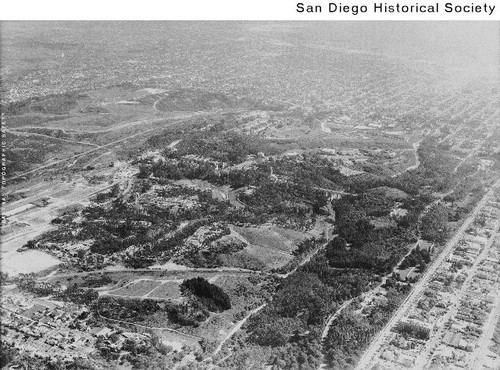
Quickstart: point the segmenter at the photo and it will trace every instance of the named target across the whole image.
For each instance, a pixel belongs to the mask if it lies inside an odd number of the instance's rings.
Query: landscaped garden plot
[[[162,284],[155,289],[148,297],[152,298],[173,299],[179,299],[181,298],[180,289],[179,291],[180,282],[174,281],[170,281]]]
[[[110,290],[109,294],[123,296],[131,296],[136,297],[143,296],[147,294],[160,285],[161,285],[161,281],[147,280],[141,280],[129,284],[117,290],[111,291]]]

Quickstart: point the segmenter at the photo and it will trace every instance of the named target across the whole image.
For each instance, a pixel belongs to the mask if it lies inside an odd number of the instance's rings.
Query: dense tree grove
[[[376,230],[361,210],[349,204],[340,204],[336,207],[339,230],[339,237],[332,240],[326,248],[326,256],[331,267],[342,268],[362,268],[372,270],[378,273],[388,272],[392,269],[408,250],[409,245],[416,241],[414,224],[401,224],[397,227],[392,226]]]
[[[406,337],[410,337],[422,340],[426,340],[429,339],[430,332],[429,328],[424,327],[416,323],[412,322],[400,322],[395,326],[394,330],[399,333]]]
[[[229,297],[221,288],[214,284],[209,283],[205,278],[199,277],[184,280],[180,286],[181,292],[184,294],[190,293],[197,297],[209,311],[223,311],[231,308],[231,305]]]
[[[445,242],[448,236],[449,230],[448,224],[449,212],[447,208],[440,204],[435,204],[425,213],[421,220],[420,230],[423,238],[429,241],[434,242],[441,243]]]
[[[399,266],[399,269],[404,270],[408,268],[417,266],[421,269],[425,268],[426,264],[430,263],[431,257],[430,253],[428,249],[422,250],[418,246],[412,250],[408,256],[406,256]]]

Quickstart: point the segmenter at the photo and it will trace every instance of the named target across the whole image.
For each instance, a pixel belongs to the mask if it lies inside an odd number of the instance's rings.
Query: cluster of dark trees
[[[16,358],[19,354],[19,350],[14,347],[7,345],[4,341],[0,341],[0,368],[3,368],[12,363]]]
[[[358,202],[345,198],[335,204],[339,236],[331,241],[326,248],[326,257],[331,267],[342,268],[361,268],[371,270],[381,274],[391,271],[407,251],[410,244],[416,242],[416,223],[409,222],[405,219],[401,220],[398,226],[390,226],[376,229],[371,223],[363,208]]]
[[[8,274],[2,271],[0,271],[0,286],[6,285],[9,280]]]
[[[70,284],[67,288],[56,295],[57,298],[66,301],[72,302],[81,305],[90,306],[97,301],[99,296],[97,292],[93,289],[89,288],[82,288],[77,284]]]
[[[440,204],[435,204],[425,212],[421,219],[420,230],[422,238],[431,242],[443,243],[447,240],[449,233],[449,228],[448,224],[449,216],[449,212],[448,208]]]
[[[230,243],[211,244],[209,248],[200,250],[192,248],[185,252],[184,252],[182,257],[178,259],[178,262],[190,266],[213,268],[219,267],[227,265],[228,266],[237,267],[231,263],[231,256],[245,248],[246,244],[242,242],[232,242]],[[249,269],[249,266],[245,267]]]
[[[47,296],[56,293],[56,287],[50,283],[44,282],[37,282],[36,278],[34,274],[20,274],[14,278],[14,281],[21,290],[26,291],[38,296]]]
[[[321,243],[325,241],[313,237],[312,238],[306,239],[300,242],[297,246],[297,247],[293,252],[294,256],[298,256],[303,255],[309,252],[315,248]]]
[[[430,332],[429,328],[424,327],[416,323],[412,322],[406,322],[400,321],[394,328],[393,330],[407,338],[410,337],[422,340],[429,340]]]
[[[454,171],[458,161],[456,157],[450,152],[448,147],[438,143],[436,139],[431,137],[427,137],[422,142],[417,152],[419,157],[420,163],[419,167],[415,170],[406,172],[397,178],[396,182],[400,183],[401,189],[412,194],[417,194],[421,188],[430,187],[435,191],[440,192],[445,192],[453,187],[457,182],[459,178]]]
[[[223,289],[216,285],[212,284],[202,277],[198,277],[190,279],[184,280],[180,286],[180,289],[183,294],[192,294],[209,310],[215,312],[223,311],[231,308],[231,304],[229,296]]]
[[[86,276],[81,284],[82,287],[96,288],[115,283],[109,275],[101,273],[102,274],[94,274]]]
[[[158,311],[163,310],[157,300],[145,299],[141,300],[135,299],[128,299],[109,297],[101,297],[98,301],[96,308],[99,314],[105,317],[119,320],[135,322],[144,322],[148,316],[152,315]]]

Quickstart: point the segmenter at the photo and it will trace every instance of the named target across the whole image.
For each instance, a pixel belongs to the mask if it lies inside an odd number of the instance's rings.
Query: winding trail
[[[258,307],[253,310],[248,314],[233,327],[225,337],[219,344],[212,354],[212,357],[218,354],[223,347],[226,342],[237,332],[241,329],[241,328],[251,316],[255,314],[267,306],[267,302]]]

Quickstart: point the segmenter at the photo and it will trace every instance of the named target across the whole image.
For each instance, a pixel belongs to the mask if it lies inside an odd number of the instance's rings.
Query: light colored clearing
[[[164,264],[160,265],[158,264],[150,266],[150,269],[154,270],[158,269],[165,270],[180,271],[185,270],[189,270],[189,268],[183,265],[180,265],[169,261]]]
[[[50,268],[56,266],[61,263],[58,259],[38,250],[29,250],[22,253],[13,253],[4,257],[2,260],[2,270],[10,276],[14,276],[23,273],[39,272]]]
[[[208,182],[203,180],[189,180],[183,179],[185,180],[178,180],[174,182],[174,184],[189,187],[206,191],[212,191],[212,197],[221,201],[224,201],[228,199],[229,187],[219,187],[215,186]]]
[[[176,145],[180,142],[181,142],[181,139],[177,139],[179,140],[176,140],[169,144],[168,147],[170,149],[174,149]]]
[[[180,283],[172,281],[173,282],[165,282],[160,286],[154,289],[146,296],[154,298],[171,299],[177,299],[181,298],[180,289]]]
[[[4,216],[6,217],[10,217],[29,210],[35,208],[36,206],[32,204],[25,204],[21,206],[13,209],[9,211],[4,212]]]
[[[164,345],[172,347],[172,349],[177,351],[181,351],[184,344],[181,342],[164,339],[161,340],[161,341]]]
[[[137,93],[140,93],[145,92],[149,94],[160,94],[165,92],[168,90],[157,88],[143,88],[145,89],[138,90]]]
[[[339,169],[340,173],[343,175],[348,177],[357,175],[365,173],[364,171],[355,170],[345,166],[340,166]]]
[[[233,226],[234,231],[240,235],[250,244],[257,245],[271,249],[278,250],[289,253],[296,249],[296,244],[305,238],[303,234],[299,233],[294,233],[288,230],[273,226],[269,226],[252,227],[241,227]]]
[[[321,130],[326,133],[331,133],[332,131],[331,129],[325,126],[325,122],[320,122],[321,126]]]
[[[286,253],[276,249],[272,249],[258,245],[251,245],[245,248],[245,250],[247,253],[253,256],[261,261],[271,269],[275,268],[279,268],[286,265],[293,257],[290,253]]]
[[[123,101],[119,101],[114,104],[119,105],[137,105],[140,103],[136,101],[131,101],[121,100]]]
[[[127,285],[117,290],[111,291],[110,290],[109,294],[125,296],[142,296],[146,295],[159,286],[161,282],[149,280],[145,280],[143,281],[137,281]]]

